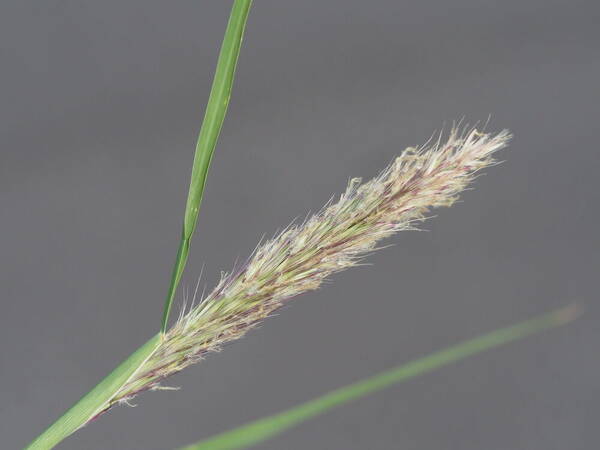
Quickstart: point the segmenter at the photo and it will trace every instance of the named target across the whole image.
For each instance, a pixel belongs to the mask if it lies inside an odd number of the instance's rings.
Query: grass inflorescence
[[[492,154],[506,145],[511,136],[506,130],[496,134],[483,133],[473,129],[461,131],[454,127],[445,141],[417,148],[408,148],[375,178],[363,184],[359,178],[353,178],[337,202],[330,201],[322,210],[300,224],[292,224],[272,239],[258,246],[245,263],[228,273],[224,273],[216,287],[189,310],[168,330],[155,352],[105,406],[104,411],[116,404],[126,402],[142,391],[160,388],[161,381],[200,360],[209,353],[218,350],[226,343],[241,337],[293,297],[319,287],[324,279],[337,272],[355,265],[376,246],[379,241],[399,231],[414,229],[431,208],[452,205],[460,192],[468,186],[480,170],[495,163]]]
[[[160,385],[162,381],[247,333],[293,297],[318,288],[325,279],[337,272],[356,265],[384,239],[399,231],[414,229],[432,208],[451,205],[482,169],[494,164],[493,153],[507,145],[511,135],[506,131],[495,134],[481,132],[475,129],[453,128],[445,140],[406,150],[376,177],[364,184],[357,178],[351,180],[346,190],[337,201],[330,200],[320,211],[299,224],[292,224],[271,239],[259,245],[245,263],[224,274],[215,288],[182,312],[178,320],[168,329],[170,312],[188,257],[211,161],[228,106],[246,23],[252,0],[234,0],[218,60],[206,111],[197,142],[179,246],[164,306],[160,331],[131,355],[41,434],[28,445],[28,450],[50,449],[75,431],[118,404],[126,403],[145,390],[168,389]],[[188,448],[242,448],[265,439],[330,408],[465,357],[565,322],[574,318],[573,309],[564,309],[460,344],[363,381],[338,390],[286,412],[255,422]]]

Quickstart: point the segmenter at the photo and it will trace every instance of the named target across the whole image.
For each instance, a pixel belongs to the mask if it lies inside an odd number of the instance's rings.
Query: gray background
[[[369,260],[373,265],[342,273],[320,291],[302,296],[246,338],[171,380],[183,390],[142,395],[138,408],[120,407],[63,443],[63,449],[169,449],[285,408],[444,346],[577,300],[587,305],[586,315],[577,323],[477,357],[389,389],[307,423],[259,447],[267,449],[594,449],[599,445],[600,393],[598,281],[599,258],[598,219],[600,32],[597,1],[411,1],[257,0],[251,13],[230,109],[216,153],[185,283],[192,287],[203,265],[208,288],[236,258],[247,255],[263,233],[270,234],[340,192],[350,176],[371,177],[406,146],[424,143],[434,130],[464,116],[470,123],[492,116],[489,129],[511,128],[516,138],[502,156],[506,163],[487,172],[454,208],[438,211],[423,233],[402,233]],[[0,85],[0,278],[2,310],[0,321],[0,434],[3,448],[18,448],[30,440],[156,330],[178,239],[194,144],[229,8],[230,1],[56,1],[4,0],[0,5],[1,80]]]

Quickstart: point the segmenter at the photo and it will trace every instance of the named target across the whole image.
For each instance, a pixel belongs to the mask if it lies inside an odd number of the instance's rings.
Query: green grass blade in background
[[[185,211],[181,238],[164,307],[161,328],[162,333],[166,331],[171,308],[175,294],[187,261],[191,239],[195,229],[208,171],[229,103],[236,67],[247,19],[252,0],[235,0],[230,16],[221,48],[206,110],[197,141],[187,201]]]
[[[386,371],[362,381],[341,388],[283,412],[255,421],[200,442],[182,448],[181,450],[229,450],[246,448],[264,441],[277,435],[292,427],[338,406],[380,390],[394,384],[399,383],[484,351],[521,339],[538,332],[568,323],[578,317],[580,310],[575,304],[509,327],[499,329],[488,334],[471,339]]]

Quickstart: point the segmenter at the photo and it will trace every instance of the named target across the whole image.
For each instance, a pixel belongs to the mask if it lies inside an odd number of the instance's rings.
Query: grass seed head
[[[226,343],[241,337],[292,298],[307,291],[317,289],[324,279],[337,272],[353,266],[374,249],[379,241],[399,231],[413,229],[432,208],[452,205],[481,169],[494,164],[493,153],[506,146],[511,134],[506,131],[495,134],[482,133],[474,129],[462,131],[454,127],[446,140],[416,148],[408,148],[375,178],[365,183],[358,178],[352,179],[337,202],[331,201],[320,211],[299,224],[290,225],[275,237],[258,246],[245,263],[228,273],[223,273],[217,286],[177,320],[165,335],[158,349],[106,406],[106,410],[116,403],[125,403],[142,391],[159,388],[162,380],[201,360],[207,354],[218,350]]]

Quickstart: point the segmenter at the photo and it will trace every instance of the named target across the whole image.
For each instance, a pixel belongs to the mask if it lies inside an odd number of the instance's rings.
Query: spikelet
[[[335,203],[330,202],[318,213],[307,219],[304,223],[290,226],[278,235],[258,247],[245,264],[228,274],[223,274],[218,285],[195,306],[180,318],[164,336],[162,343],[151,357],[106,405],[105,411],[116,403],[126,403],[137,394],[148,389],[161,389],[160,382],[169,376],[200,360],[208,353],[219,350],[223,344],[241,337],[296,295],[318,288],[324,279],[337,272],[353,266],[374,248],[378,242],[398,231],[413,229],[431,208],[451,205],[481,169],[493,164],[492,154],[506,145],[511,136],[506,130],[494,135],[482,133],[474,129],[462,132],[455,128],[450,133],[446,142],[406,150],[375,178],[363,184],[356,178],[351,180],[346,190]]]

